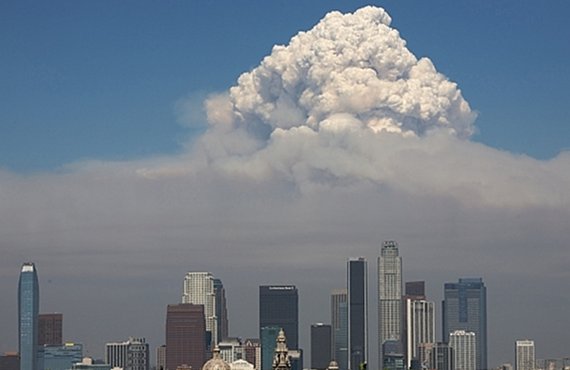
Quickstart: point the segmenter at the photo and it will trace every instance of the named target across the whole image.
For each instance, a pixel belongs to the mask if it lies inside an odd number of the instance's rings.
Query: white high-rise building
[[[473,332],[469,332],[462,330],[457,330],[450,333],[449,340],[449,345],[452,349],[453,347],[455,370],[476,370],[476,334]]]
[[[146,343],[145,338],[138,338],[130,337],[127,341],[123,342],[107,343],[106,346],[106,355],[105,362],[113,367],[117,367],[126,370],[149,370],[149,345]]]
[[[185,277],[183,290],[182,303],[191,303],[197,305],[203,305],[204,307],[206,330],[210,333],[211,337],[210,347],[212,350],[218,342],[217,333],[217,329],[216,304],[214,284],[214,278],[212,274],[208,272],[188,272]]]
[[[402,319],[402,260],[399,255],[398,244],[394,241],[384,241],[378,259],[378,330],[379,364],[383,363],[382,346],[386,340],[401,341]]]
[[[405,302],[406,328],[406,340],[407,368],[410,368],[412,359],[419,359],[419,355],[418,348],[420,344],[435,342],[435,314],[434,303],[429,301],[412,299],[408,298]]]
[[[535,352],[534,341],[530,340],[517,340],[515,346],[515,370],[535,370]]]

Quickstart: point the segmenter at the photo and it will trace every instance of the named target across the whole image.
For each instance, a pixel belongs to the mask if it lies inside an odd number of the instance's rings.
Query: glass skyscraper
[[[361,364],[367,362],[368,348],[368,334],[367,330],[368,326],[368,288],[367,283],[368,279],[367,262],[364,257],[352,258],[348,260],[347,269],[347,274],[348,326],[349,370],[358,370]]]
[[[486,288],[481,278],[462,278],[456,283],[445,283],[444,288],[444,299],[442,303],[442,310],[443,338],[449,342],[450,337],[450,333],[459,330],[475,333],[476,349],[476,370],[487,370],[487,324],[486,301]]]
[[[24,263],[21,269],[18,292],[19,336],[20,370],[38,370],[37,362],[38,358],[38,327],[39,305],[39,286],[38,282],[37,271],[33,263]]]
[[[347,293],[347,289],[336,289],[331,294],[331,316],[332,334],[333,354],[340,370],[348,370],[348,316]]]

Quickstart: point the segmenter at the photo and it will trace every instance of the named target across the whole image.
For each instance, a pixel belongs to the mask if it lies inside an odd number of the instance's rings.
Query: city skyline
[[[83,341],[87,352],[100,356],[102,342],[135,336],[149,338],[153,348],[164,334],[164,305],[179,302],[181,282],[187,271],[211,271],[225,283],[231,333],[257,338],[257,286],[269,283],[291,284],[299,287],[299,341],[306,349],[310,322],[326,322],[331,290],[345,285],[345,258],[362,255],[370,262],[369,301],[375,300],[375,262],[381,240],[398,240],[405,263],[404,280],[425,280],[428,299],[441,302],[443,284],[461,277],[483,277],[488,290],[489,366],[512,361],[514,338],[532,338],[537,344],[537,357],[564,357],[569,334],[558,325],[566,319],[570,299],[556,294],[569,284],[567,221],[570,217],[567,93],[570,86],[567,48],[561,41],[570,37],[566,18],[570,5],[556,1],[542,7],[511,0],[490,4],[385,2],[385,12],[362,2],[231,3],[121,4],[78,2],[23,3],[10,0],[0,3],[0,44],[6,55],[0,62],[0,94],[4,101],[0,117],[0,275],[2,352],[17,350],[17,277],[20,264],[33,260],[41,270],[42,312],[64,312],[64,340]],[[377,315],[370,314],[370,362],[375,362]],[[102,305],[98,298],[103,295],[112,304]],[[117,306],[132,314],[116,315]]]

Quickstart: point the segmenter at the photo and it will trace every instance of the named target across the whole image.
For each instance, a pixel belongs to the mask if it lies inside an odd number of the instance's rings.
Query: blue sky
[[[67,163],[83,159],[124,160],[178,152],[182,143],[202,131],[199,127],[187,128],[177,123],[174,106],[179,99],[224,90],[235,83],[238,76],[256,66],[274,44],[285,43],[299,31],[308,29],[330,10],[352,11],[366,3],[334,1],[163,2],[131,1],[120,2],[100,1],[17,2],[5,1],[0,4],[0,98],[3,103],[0,112],[0,166],[17,172],[54,170]],[[570,50],[570,29],[566,19],[570,4],[564,1],[552,1],[539,6],[529,1],[465,2],[412,2],[391,1],[374,4],[385,7],[393,18],[392,26],[398,29],[416,56],[429,56],[438,70],[457,83],[466,99],[480,115],[476,123],[480,132],[473,138],[494,147],[543,159],[550,158],[570,145],[568,94],[570,90]]]

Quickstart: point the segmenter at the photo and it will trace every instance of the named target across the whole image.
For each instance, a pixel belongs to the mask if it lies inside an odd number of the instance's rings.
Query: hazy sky
[[[404,262],[404,280],[426,280],[429,299],[440,302],[443,283],[462,277],[483,277],[488,289],[489,367],[513,360],[514,339],[534,338],[538,358],[569,356],[567,327],[569,266],[570,172],[568,93],[570,86],[568,2],[554,1],[539,5],[527,1],[463,2],[387,2],[350,14],[368,3],[327,1],[169,2],[90,2],[62,1],[41,3],[6,1],[0,3],[0,200],[0,352],[17,349],[17,281],[21,263],[34,260],[39,271],[42,312],[63,311],[65,340],[83,342],[91,355],[102,356],[105,342],[145,335],[154,347],[163,343],[166,304],[179,302],[185,271],[207,270],[223,280],[228,294],[231,336],[257,337],[257,287],[261,284],[296,284],[300,291],[301,343],[308,353],[309,323],[330,321],[329,290],[344,286],[346,258],[363,255],[369,259],[371,303],[376,300],[376,260],[382,240],[397,239]],[[376,304],[370,304],[371,348],[375,348]]]

